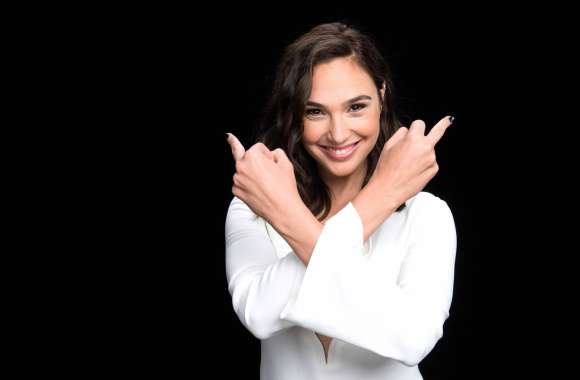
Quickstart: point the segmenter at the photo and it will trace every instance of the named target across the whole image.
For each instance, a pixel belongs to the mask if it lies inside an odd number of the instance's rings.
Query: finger
[[[279,162],[284,160],[288,160],[287,156],[282,148],[278,148],[273,151],[272,151],[274,162],[278,163]]]
[[[441,138],[448,127],[453,123],[454,117],[452,116],[447,116],[442,119],[432,128],[427,136],[427,137],[431,142],[434,146]]]
[[[409,129],[409,133],[415,134],[421,136],[425,136],[425,124],[423,120],[416,120],[411,123],[411,125]]]
[[[268,157],[268,158],[273,159],[273,154],[267,147],[267,146],[262,143],[256,143],[254,148],[261,152]]]
[[[236,161],[240,159],[244,156],[245,152],[245,149],[242,144],[233,134],[227,132],[228,136],[228,137],[227,141],[230,145],[234,159]]]
[[[399,127],[395,133],[388,139],[386,145],[391,146],[395,145],[401,140],[405,137],[408,132],[408,128],[404,127]]]

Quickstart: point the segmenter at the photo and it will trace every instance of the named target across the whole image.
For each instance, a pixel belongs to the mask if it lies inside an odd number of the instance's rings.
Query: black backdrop
[[[551,138],[545,133],[553,117],[546,77],[554,78],[558,70],[546,68],[561,46],[567,31],[553,27],[549,36],[536,20],[557,20],[551,13],[508,12],[488,9],[397,9],[387,4],[360,3],[347,7],[272,8],[204,6],[197,9],[135,9],[112,16],[114,27],[106,34],[102,57],[97,55],[98,73],[112,86],[103,90],[108,100],[99,117],[113,146],[112,154],[104,156],[108,192],[100,192],[111,214],[106,218],[110,233],[102,237],[112,260],[105,265],[111,278],[103,283],[105,314],[95,339],[106,343],[102,363],[121,364],[126,372],[182,373],[190,377],[208,369],[212,378],[228,374],[258,379],[260,343],[245,330],[233,312],[226,285],[224,259],[224,226],[234,166],[223,132],[233,132],[248,147],[253,126],[270,88],[275,65],[285,45],[318,23],[333,21],[351,23],[374,36],[392,67],[399,106],[409,120],[423,119],[429,128],[446,113],[455,115],[456,121],[436,147],[440,173],[424,188],[447,201],[456,221],[458,244],[454,300],[443,338],[420,366],[425,379],[466,379],[520,376],[525,370],[536,373],[539,362],[553,351],[543,343],[551,324],[545,319],[557,312],[554,294],[547,289],[546,270],[552,266],[542,258],[554,252],[540,242],[551,230],[539,214],[550,202],[540,204],[535,194],[544,194],[554,171],[545,169]]]

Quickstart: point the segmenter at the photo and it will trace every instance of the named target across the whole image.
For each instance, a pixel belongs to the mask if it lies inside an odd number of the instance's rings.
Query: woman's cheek
[[[304,124],[303,139],[302,139],[304,143],[308,144],[312,144],[317,142],[320,136],[317,135],[317,132],[315,132],[315,126],[314,126],[309,123],[305,122]]]
[[[373,117],[371,113],[366,113],[368,114],[362,115],[354,120],[354,122],[357,126],[360,131],[364,133],[371,133],[374,129],[378,128],[378,121]]]

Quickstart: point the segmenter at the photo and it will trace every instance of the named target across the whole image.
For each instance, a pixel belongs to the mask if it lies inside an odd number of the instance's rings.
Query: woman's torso
[[[382,356],[339,339],[325,336],[299,326],[293,326],[261,341],[261,380],[303,379],[382,379],[411,380],[423,379],[417,366],[409,367],[396,360]],[[408,242],[409,228],[409,211],[413,207],[407,207],[403,211],[392,214],[368,239],[363,252],[372,263],[388,269],[384,275],[396,283]],[[272,226],[265,222],[265,227],[280,259],[291,252],[291,248]],[[411,206],[415,197],[412,197],[406,204]],[[332,214],[323,220],[328,220]]]

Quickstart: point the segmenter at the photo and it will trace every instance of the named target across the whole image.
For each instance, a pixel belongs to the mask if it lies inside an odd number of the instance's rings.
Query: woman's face
[[[323,178],[344,177],[366,168],[366,157],[372,150],[379,136],[379,121],[381,104],[375,84],[369,75],[351,58],[339,58],[314,66],[312,89],[303,119],[304,128],[302,142],[305,148],[317,162]],[[384,97],[384,86],[380,93]]]

